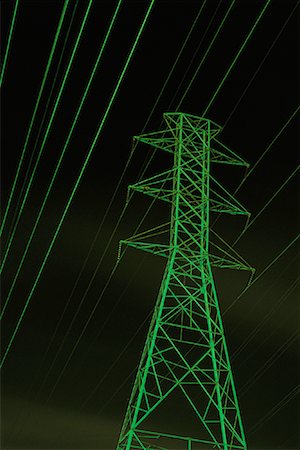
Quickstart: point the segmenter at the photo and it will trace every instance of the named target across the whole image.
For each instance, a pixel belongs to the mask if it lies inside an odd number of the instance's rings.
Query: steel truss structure
[[[165,130],[134,137],[139,141],[172,154],[174,159],[173,168],[128,187],[133,190],[161,199],[171,205],[171,222],[130,238],[120,243],[167,258],[167,263],[140,363],[117,446],[117,450],[142,449],[164,449],[183,448],[189,450],[208,448],[227,450],[239,449],[246,450],[247,446],[228,353],[217,295],[212,272],[212,267],[254,271],[245,261],[234,252],[210,241],[209,217],[211,212],[250,216],[245,208],[214,179],[210,172],[211,163],[249,166],[244,160],[222,144],[218,139],[221,127],[210,120],[185,113],[164,113]],[[165,418],[183,410],[189,412],[191,432],[175,432]],[[153,237],[167,232],[170,236],[168,244],[153,242]]]

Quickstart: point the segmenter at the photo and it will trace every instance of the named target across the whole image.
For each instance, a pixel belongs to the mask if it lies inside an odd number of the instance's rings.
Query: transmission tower
[[[220,244],[213,242],[209,235],[209,217],[211,212],[250,216],[246,209],[214,179],[210,172],[210,163],[228,164],[248,167],[247,163],[216,139],[222,128],[210,120],[192,115],[177,112],[163,114],[167,126],[164,130],[135,137],[136,140],[173,154],[174,163],[171,169],[130,186],[128,188],[158,198],[171,204],[171,219],[168,223],[120,242],[168,259],[146,341],[117,446],[117,450],[146,449],[172,449],[177,448],[191,450],[209,448],[227,450],[247,448],[224,332],[212,271],[212,267],[254,270],[231,249],[222,248],[225,241],[219,237]],[[157,239],[169,232],[169,243],[153,242],[153,235]],[[181,430],[183,416],[185,416],[185,429]]]

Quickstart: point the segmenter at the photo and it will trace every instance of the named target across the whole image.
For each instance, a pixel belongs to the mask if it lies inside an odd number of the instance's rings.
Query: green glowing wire
[[[88,325],[90,320],[96,309],[97,305],[97,303],[93,308],[92,312],[90,316],[89,321],[86,322],[82,330],[81,331],[80,335],[68,356],[67,360],[64,365],[58,377],[47,398],[46,403],[49,401],[53,394],[57,386],[65,371],[67,366],[73,355]],[[103,289],[106,290],[106,289],[114,275],[119,265],[119,261],[117,261],[114,266],[106,283]],[[57,359],[58,353],[57,353],[55,358],[54,359],[50,368],[50,370],[53,366],[56,359]],[[61,350],[62,346],[61,345],[59,350]]]
[[[79,118],[86,99],[90,90],[91,85],[97,72],[101,59],[116,19],[123,0],[119,0],[119,1],[107,32],[101,47],[89,79],[73,121],[72,125],[70,129],[62,151],[54,172],[52,178],[35,222],[25,249],[14,278],[4,305],[0,315],[0,319],[1,321],[10,299],[17,280],[30,246],[45,207],[52,188],[57,176],[70,141],[74,130],[77,124]]]
[[[251,427],[248,431],[250,435],[256,432],[263,425],[267,422],[293,399],[298,397],[300,393],[300,384],[297,385],[292,389],[277,403],[253,425]],[[282,449],[282,446],[278,447]]]
[[[13,241],[17,228],[19,222],[31,187],[37,167],[41,157],[49,134],[56,112],[58,108],[63,91],[75,58],[85,25],[93,2],[93,0],[89,0],[87,8],[81,25],[80,30],[75,43],[68,66],[65,73],[52,113],[41,145],[32,173],[25,193],[21,206],[18,212],[17,218],[10,237],[6,248],[4,254],[0,269],[0,273],[2,273],[4,265],[8,256],[9,251]]]
[[[292,114],[272,140],[265,150],[256,162],[247,173],[239,185],[236,189],[234,193],[235,194],[239,191],[241,187],[250,175],[261,161],[270,149],[280,136],[296,115],[300,109],[300,105],[298,105],[298,106]]]
[[[277,190],[271,197],[263,207],[249,223],[244,229],[242,232],[234,242],[231,246],[235,246],[236,244],[241,238],[244,234],[253,224],[262,213],[282,190],[288,183],[299,170],[300,166],[299,164],[296,168],[281,185]]]
[[[239,241],[248,230],[258,218],[265,210],[270,204],[284,188],[299,170],[300,166],[299,164],[295,169],[280,186],[274,193],[271,197],[264,205],[255,216],[245,227],[243,230],[235,240],[232,245],[232,250],[234,249],[233,248]]]
[[[219,92],[226,80],[231,71],[240,55],[243,51],[248,42],[256,28],[260,20],[265,12],[271,1],[272,0],[267,0],[267,1],[251,29],[244,41],[242,45],[236,55],[226,72],[215,92],[206,108],[203,113],[202,115],[204,116],[208,113],[207,112],[211,106]]]
[[[205,61],[207,56],[210,51],[222,28],[227,19],[228,16],[236,1],[237,0],[233,0],[229,6],[229,7],[214,36],[210,43],[210,44],[200,62],[195,73],[190,82],[177,106],[176,111],[180,109],[181,105],[185,98],[200,70],[202,66]]]
[[[81,101],[79,109],[81,109],[92,82],[92,78],[93,78],[97,70],[98,63],[100,62],[101,55],[103,54],[104,48],[107,42],[109,34],[110,34],[120,8],[121,4],[123,0],[119,0],[119,1],[107,32],[95,64],[95,67],[90,77],[90,80]],[[45,353],[43,359],[45,359],[48,353],[52,343],[56,335],[72,297],[77,285],[76,281],[75,284],[69,296],[68,300],[65,305],[64,309],[57,324],[54,332],[52,336],[51,340]],[[55,358],[50,367],[39,390],[40,391],[45,383],[51,370],[56,358]],[[79,113],[76,114],[76,121],[79,116]],[[13,288],[11,285],[11,289],[9,293],[9,297]],[[32,229],[32,236],[35,230],[36,229]],[[29,247],[30,243],[29,241],[26,247]],[[72,131],[75,126],[76,125],[72,126]],[[8,302],[9,298],[7,298],[6,303]],[[5,313],[3,309],[2,314]],[[46,203],[46,197],[44,201]],[[25,259],[26,254],[23,258]],[[26,253],[26,248],[24,253]],[[20,264],[21,266],[22,260]]]
[[[130,51],[125,64],[119,78],[100,124],[89,150],[76,182],[74,186],[61,218],[52,239],[32,288],[29,294],[19,319],[13,332],[12,336],[4,353],[0,366],[0,368],[3,366],[21,323],[38,283],[57,237],[75,194],[77,190],[96,144],[107,118],[127,69],[132,58],[138,43],[146,24],[147,20],[156,0],[151,0],[151,1],[139,30],[133,45]]]
[[[12,15],[12,19],[9,34],[7,44],[3,61],[1,69],[0,78],[0,88],[2,87],[4,75],[7,63],[8,55],[11,43],[14,28],[16,19],[16,16],[19,4],[19,0],[16,0],[15,3],[14,10]]]
[[[169,111],[173,110],[172,105],[176,98],[179,92],[181,87],[189,72],[201,46],[207,34],[210,29],[213,22],[214,21],[223,0],[219,0],[219,1],[214,11],[213,15],[212,15],[204,33],[203,34],[196,49],[195,50],[193,55],[189,62],[188,66],[186,68],[182,78],[174,94],[170,103],[169,104],[168,111]]]
[[[277,348],[276,352],[272,352],[270,358],[266,360],[262,366],[252,375],[242,387],[240,391],[243,397],[249,389],[272,365],[277,360],[282,356],[285,352],[297,339],[300,334],[300,330],[296,328],[296,331],[288,337],[286,341],[278,348]],[[268,340],[268,336],[266,340],[264,341]]]
[[[41,98],[48,75],[54,54],[61,31],[67,8],[70,0],[65,0],[64,5],[59,22],[55,35],[54,41],[51,50],[48,61],[46,67],[42,82],[38,95],[33,114],[28,130],[27,134],[18,165],[17,170],[7,204],[1,225],[0,230],[0,237],[1,237],[5,224],[10,207],[17,183],[22,165],[24,160],[27,147],[29,139],[32,129]]]
[[[272,147],[273,145],[281,135],[286,128],[290,123],[300,109],[300,104],[296,109],[291,115],[278,132],[264,151],[259,158],[251,168],[250,170],[246,172],[243,178],[238,186],[235,190],[233,194],[234,195],[240,190],[244,183],[253,172],[254,170],[261,161],[269,151]],[[221,215],[220,213],[214,222],[213,224],[214,226],[217,221]]]
[[[224,130],[233,115],[249,88],[266,60],[272,50],[282,34],[286,26],[296,10],[299,5],[300,1],[300,0],[298,0],[298,1],[294,7],[286,20],[280,30],[277,34],[275,38],[270,47],[264,56],[262,60],[245,88],[235,105],[231,112],[224,123],[223,124],[222,129]]]
[[[283,256],[297,241],[300,237],[300,233],[299,233],[274,259],[270,262],[258,276],[254,278],[253,282],[248,285],[239,295],[229,306],[225,309],[224,314],[232,308],[235,304],[248,290],[255,283],[264,275],[267,270],[275,264],[275,262]]]
[[[67,141],[68,142],[74,129],[79,116],[83,106],[85,100],[90,88],[91,84],[96,73],[103,53],[112,30],[121,6],[123,0],[119,0],[118,4],[116,8],[100,50],[98,56],[91,74],[86,88],[81,101],[76,115],[69,134]],[[41,216],[46,202],[48,197],[46,196],[43,203],[40,213],[33,230],[22,259],[21,263],[23,262],[27,253],[29,246],[38,223],[38,221]],[[64,338],[60,345],[59,349],[44,380],[43,384],[44,384],[55,362],[60,350],[64,344],[65,338]],[[21,269],[21,264],[20,264],[19,268],[11,288],[8,296],[6,302],[7,303],[10,297],[18,275]],[[58,165],[51,181],[48,192],[49,192],[53,184],[56,175],[58,170]],[[69,329],[71,328],[77,316],[76,313],[69,325]],[[62,152],[61,161],[66,148],[66,144]],[[72,297],[73,290],[69,299]],[[68,300],[65,310],[69,303]],[[4,312],[4,308],[3,307],[2,316]],[[56,332],[58,328],[57,326]]]
[[[204,0],[192,25],[187,36],[186,37],[184,42],[169,73],[158,96],[150,113],[145,124],[141,133],[143,133],[146,128],[161,97],[163,92],[171,77],[178,62],[187,43],[191,35],[200,16],[205,5],[207,0]]]
[[[242,353],[247,346],[254,338],[269,320],[278,309],[281,304],[286,301],[286,300],[293,292],[297,288],[300,283],[300,274],[297,278],[288,288],[275,304],[273,302],[272,308],[265,316],[256,326],[242,343],[239,347],[236,352],[234,352],[232,360],[235,360],[238,355]],[[266,293],[259,299],[261,300],[266,297]],[[286,272],[286,268],[280,273]],[[271,289],[267,289],[267,293],[269,293]],[[293,258],[293,263],[297,259]]]
[[[12,231],[20,204],[22,200],[23,194],[26,187],[32,164],[41,135],[45,121],[49,111],[49,107],[52,100],[52,97],[56,84],[61,67],[70,33],[78,6],[79,0],[76,0],[76,3],[73,9],[72,14],[67,32],[64,41],[62,49],[60,55],[59,60],[56,67],[56,71],[54,76],[47,102],[45,106],[43,115],[37,134],[30,159],[28,164],[27,169],[22,181],[22,186],[19,193],[18,199],[16,203],[15,211],[11,221],[12,223],[10,229],[8,233],[8,240],[11,235]]]

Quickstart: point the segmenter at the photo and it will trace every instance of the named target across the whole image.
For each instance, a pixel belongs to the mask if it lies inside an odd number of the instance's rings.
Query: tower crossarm
[[[250,166],[248,162],[247,162],[234,152],[226,146],[215,137],[212,139],[211,156],[211,162],[214,163],[228,164],[232,165],[241,166],[248,168]]]
[[[241,270],[253,272],[255,270],[249,265],[244,263],[244,261],[233,256],[227,253],[225,249],[222,249],[224,256],[219,256],[209,253],[209,257],[211,266],[216,268]],[[128,240],[121,240],[120,243],[122,246],[126,245],[126,246],[138,249],[161,257],[168,258],[173,250],[174,252],[174,247],[166,244]],[[188,266],[184,269],[185,273],[191,274],[194,268],[198,268],[202,263],[199,257],[195,258],[194,255],[181,249],[176,256],[179,261],[188,261]]]
[[[134,141],[139,142],[150,145],[151,146],[157,149],[160,149],[173,154],[174,152],[174,140],[172,132],[169,128],[159,132],[157,132],[145,134],[138,136],[134,136]]]

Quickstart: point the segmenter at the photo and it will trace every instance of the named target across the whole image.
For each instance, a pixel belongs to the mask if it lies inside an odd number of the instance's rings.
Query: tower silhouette
[[[120,243],[167,258],[166,267],[131,395],[117,446],[117,450],[142,449],[167,449],[180,448],[190,450],[212,448],[226,450],[247,448],[224,332],[220,310],[211,267],[254,270],[230,248],[224,249],[224,240],[214,233],[214,240],[218,239],[217,243],[210,239],[209,219],[211,212],[250,216],[246,209],[215,180],[209,171],[211,163],[249,166],[246,162],[222,144],[217,137],[222,128],[210,120],[189,114],[176,112],[163,114],[167,126],[164,130],[135,137],[139,141],[172,154],[174,159],[173,168],[128,187],[133,190],[161,199],[171,205],[171,222],[125,240]],[[156,242],[167,232],[169,236],[169,243]],[[188,424],[182,429],[181,415],[188,417]]]

